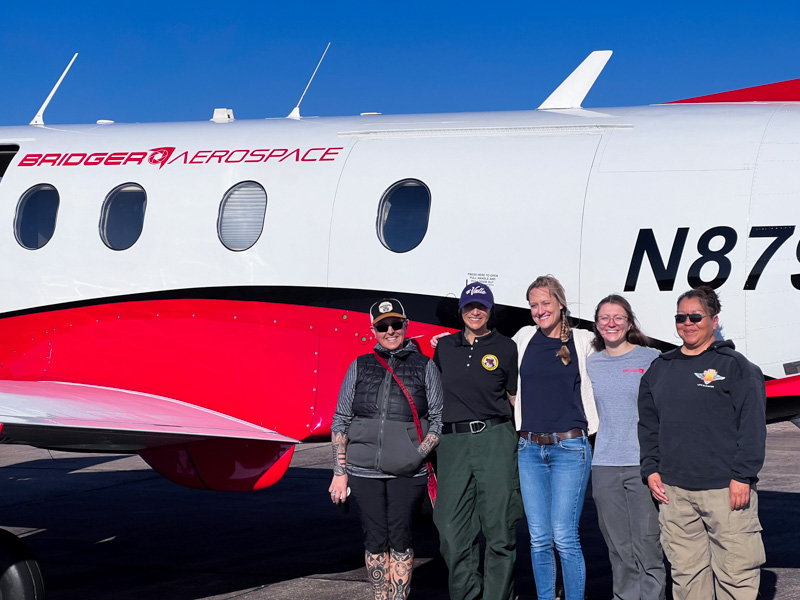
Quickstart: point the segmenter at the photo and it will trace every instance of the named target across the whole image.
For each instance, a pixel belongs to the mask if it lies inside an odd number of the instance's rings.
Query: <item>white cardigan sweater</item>
[[[594,337],[593,333],[585,330],[571,329],[576,350],[581,383],[581,396],[588,427],[588,434],[591,435],[597,431],[599,422],[591,381],[589,377],[586,365],[586,358],[594,352],[592,341]],[[538,328],[537,326],[524,326],[512,338],[517,345],[518,353],[518,364],[521,368],[522,359],[530,341]],[[514,407],[516,429],[520,431],[522,423],[522,403],[521,396],[522,388],[521,379],[518,375],[517,396]]]

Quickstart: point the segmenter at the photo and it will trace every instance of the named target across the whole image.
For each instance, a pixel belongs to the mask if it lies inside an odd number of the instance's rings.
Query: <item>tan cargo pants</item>
[[[672,566],[673,600],[748,600],[757,598],[760,579],[760,567],[766,560],[760,533],[762,529],[758,517],[758,500],[755,486],[751,486],[749,506],[731,512],[729,488],[694,491],[664,484],[669,503],[660,505],[659,518],[661,529],[661,541],[665,554]]]

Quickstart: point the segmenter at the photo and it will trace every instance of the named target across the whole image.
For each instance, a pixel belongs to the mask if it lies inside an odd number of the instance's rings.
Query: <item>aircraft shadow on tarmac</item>
[[[193,490],[174,485],[149,470],[110,471],[91,469],[109,461],[106,457],[71,458],[69,467],[46,460],[20,464],[4,469],[0,503],[3,507],[2,527],[34,531],[24,539],[39,559],[51,599],[166,597],[157,590],[169,589],[169,599],[190,600],[318,574],[347,573],[364,565],[357,512],[340,516],[326,497],[330,470],[293,469],[275,486],[261,492],[241,494]]]
[[[0,478],[1,526],[29,534],[24,539],[40,561],[50,600],[161,598],[195,600],[305,578],[329,581],[365,582],[358,510],[340,515],[327,499],[330,469],[291,467],[285,477],[271,489],[247,494],[197,491],[176,486],[147,469],[114,470],[116,457],[71,457],[69,461],[37,460],[5,467]],[[770,569],[800,569],[800,555],[794,551],[796,532],[800,530],[799,494],[764,491],[760,492],[761,515],[768,560],[762,575],[762,599],[777,598],[778,577]],[[438,538],[430,517],[422,516],[415,523],[416,558],[425,559],[414,573],[415,596],[435,600],[447,598],[447,572],[438,552]],[[611,597],[610,568],[589,491],[580,529],[587,566],[587,589],[591,598]],[[525,520],[518,527],[517,589],[525,597],[535,598]]]

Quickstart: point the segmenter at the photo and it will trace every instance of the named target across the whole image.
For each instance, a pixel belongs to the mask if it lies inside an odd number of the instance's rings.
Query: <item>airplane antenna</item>
[[[79,53],[75,53],[71,60],[52,90],[35,116],[29,125],[44,125],[43,114],[58,88],[61,84],[67,73],[71,67]]]
[[[290,118],[299,120],[301,116],[300,115],[300,105],[306,93],[310,86],[312,81],[324,59],[327,52],[330,46],[330,41],[327,45],[325,50],[304,91],[301,97],[296,106],[286,118]]]
[[[581,104],[599,76],[612,54],[612,51],[593,51],[538,108],[538,110],[567,109],[576,109],[581,108]]]

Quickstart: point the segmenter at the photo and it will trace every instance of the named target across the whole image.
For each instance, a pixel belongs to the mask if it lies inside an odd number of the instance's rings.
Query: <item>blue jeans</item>
[[[591,449],[586,437],[564,440],[555,444],[539,446],[536,442],[520,437],[518,455],[521,490],[531,541],[531,557],[538,598],[542,600],[554,600],[556,572],[554,542],[560,558],[565,589],[565,600],[584,600],[586,570],[578,532],[578,528],[591,468]]]

